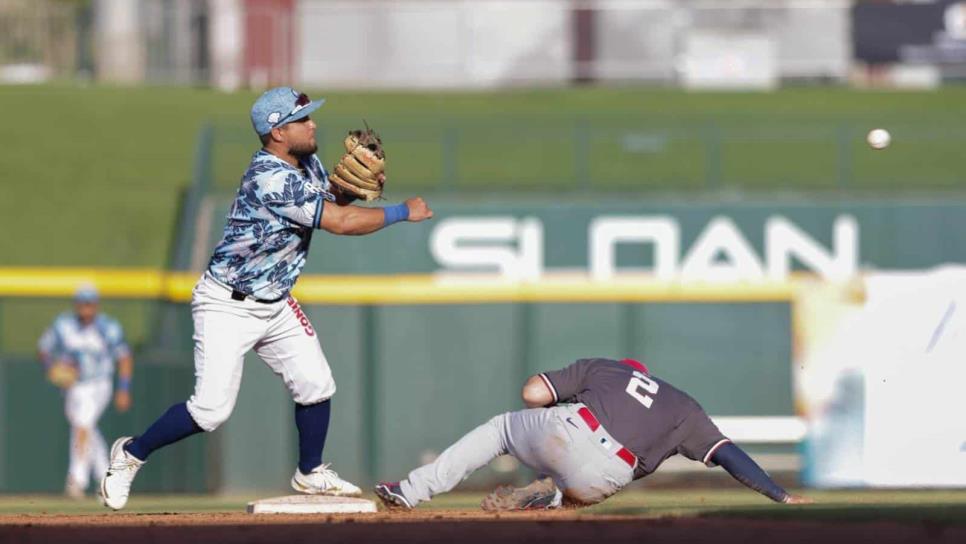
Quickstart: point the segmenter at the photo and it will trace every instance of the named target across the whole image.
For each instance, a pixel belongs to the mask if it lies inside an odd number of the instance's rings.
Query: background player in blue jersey
[[[91,474],[101,478],[108,467],[108,454],[105,441],[97,426],[97,422],[109,403],[113,390],[116,409],[123,412],[129,408],[131,401],[129,392],[133,368],[131,352],[125,341],[121,325],[115,319],[98,312],[98,293],[93,286],[85,285],[77,290],[74,297],[75,309],[58,315],[40,338],[38,347],[40,360],[44,364],[48,378],[64,392],[66,416],[70,425],[70,445],[69,466],[64,493],[75,498],[82,498],[89,484]],[[118,367],[116,391],[113,382],[116,362]]]
[[[313,327],[290,292],[304,265],[315,228],[342,235],[365,235],[400,221],[418,222],[432,217],[432,212],[421,198],[413,198],[395,206],[368,208],[351,205],[352,198],[330,183],[327,172],[316,155],[315,122],[308,116],[323,104],[285,86],[261,94],[251,109],[251,122],[262,144],[248,165],[227,218],[223,238],[215,248],[208,267],[193,290],[195,389],[188,401],[175,404],[140,436],[118,438],[111,447],[111,463],[100,488],[106,506],[117,510],[125,506],[135,474],[153,451],[198,432],[214,430],[226,420],[233,409],[241,381],[244,354],[252,349],[282,380],[292,395],[299,442],[299,462],[290,483],[296,491],[309,494],[360,495],[360,488],[342,479],[321,460],[330,418],[330,400],[337,388]]]
[[[652,374],[641,362],[630,359],[580,359],[566,368],[532,376],[524,385],[522,398],[530,409],[502,414],[481,425],[448,448],[433,462],[411,471],[405,480],[377,485],[374,491],[388,507],[410,508],[450,489],[498,456],[509,453],[526,466],[548,476],[522,489],[499,488],[484,499],[484,510],[520,510],[559,507],[564,498],[577,505],[595,504],[620,491],[630,482],[653,473],[667,458],[679,454],[710,466],[721,466],[740,482],[777,502],[798,504],[812,501],[788,493],[771,479],[748,455],[721,433],[694,398]]]

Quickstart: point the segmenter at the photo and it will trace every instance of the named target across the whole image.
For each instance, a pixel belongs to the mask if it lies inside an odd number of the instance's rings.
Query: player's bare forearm
[[[133,358],[129,355],[119,358],[118,363],[118,376],[123,379],[130,380],[133,375]]]
[[[395,222],[402,221],[419,222],[432,217],[433,213],[423,199],[418,197],[409,199],[402,205],[384,208],[369,208],[351,205],[341,205],[337,203],[325,202],[319,227],[333,234],[344,235],[366,235],[377,231]]]
[[[129,389],[133,372],[133,359],[129,354],[118,359],[118,386],[115,392],[115,406],[119,412],[126,412],[130,407],[132,402]]]
[[[380,230],[384,225],[384,212],[379,208],[367,208],[346,204],[325,202],[320,223],[320,228],[334,234],[341,235],[365,235]]]
[[[535,408],[548,406],[554,403],[553,395],[543,380],[539,375],[533,375],[525,383],[522,390],[521,395],[527,408]]]

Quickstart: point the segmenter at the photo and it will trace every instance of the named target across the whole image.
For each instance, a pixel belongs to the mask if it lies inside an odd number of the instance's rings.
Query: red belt
[[[591,430],[591,431],[595,431],[600,427],[600,423],[590,410],[585,407],[578,408],[578,413]],[[622,447],[617,451],[617,455],[632,468],[634,468],[637,460],[635,455],[626,448]]]

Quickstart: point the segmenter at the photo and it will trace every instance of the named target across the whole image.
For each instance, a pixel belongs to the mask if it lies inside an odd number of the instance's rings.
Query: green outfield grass
[[[392,163],[390,197],[399,199],[411,190],[434,190],[445,186],[454,191],[553,189],[688,191],[708,189],[743,190],[827,189],[837,187],[843,175],[854,188],[890,191],[966,187],[957,158],[966,140],[966,87],[953,87],[933,92],[891,92],[817,88],[790,89],[772,93],[700,93],[634,88],[415,93],[312,91],[329,99],[319,115],[324,160],[334,162],[342,133],[365,119],[383,130]],[[255,92],[226,93],[192,88],[116,88],[72,86],[0,87],[0,105],[6,129],[0,135],[0,169],[4,174],[4,193],[0,203],[0,250],[4,265],[66,265],[165,266],[180,190],[190,181],[197,134],[203,122],[211,119],[219,128],[212,162],[217,185],[232,188],[257,144],[246,119]],[[887,153],[874,153],[865,148],[860,135],[873,126],[892,127],[895,143]],[[838,152],[852,157],[845,167],[835,161]],[[588,150],[578,158],[575,146]]]
[[[804,506],[791,506],[776,504],[743,489],[686,491],[664,490],[651,491],[637,490],[624,492],[599,505],[577,511],[582,515],[628,515],[649,518],[680,517],[735,517],[835,521],[862,521],[885,520],[903,522],[931,521],[962,524],[966,522],[966,490],[942,491],[824,491],[804,492],[816,499],[816,504]],[[159,513],[242,512],[249,501],[259,498],[254,496],[145,496],[134,495],[124,512],[134,514]],[[104,514],[107,510],[94,499],[76,501],[56,496],[0,496],[0,514]],[[420,510],[443,510],[478,511],[482,493],[454,493],[441,496],[420,506]]]

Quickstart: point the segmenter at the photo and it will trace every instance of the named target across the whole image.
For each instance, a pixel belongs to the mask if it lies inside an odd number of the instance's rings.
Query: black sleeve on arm
[[[777,502],[782,502],[788,497],[788,493],[780,486],[774,482],[764,470],[740,448],[732,443],[726,443],[719,447],[712,456],[713,461],[724,468],[734,478],[746,486],[764,495]]]

